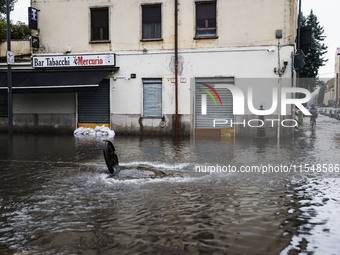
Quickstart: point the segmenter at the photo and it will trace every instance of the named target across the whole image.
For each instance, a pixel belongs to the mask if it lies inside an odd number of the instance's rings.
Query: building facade
[[[335,103],[335,88],[334,83],[335,85],[335,78],[328,80],[326,84],[327,88],[324,94],[323,105],[331,107],[334,107]]]
[[[178,1],[177,39],[175,35],[175,0],[124,0],[100,0],[92,1],[78,0],[68,1],[46,0],[31,0],[31,6],[37,10],[38,22],[38,30],[33,30],[33,34],[39,37],[39,48],[33,50],[32,70],[36,73],[53,73],[50,79],[59,81],[52,87],[44,89],[34,84],[23,84],[14,95],[14,116],[17,128],[26,128],[31,125],[32,129],[44,127],[50,130],[70,130],[82,125],[101,124],[109,125],[117,134],[156,135],[169,135],[174,133],[176,113],[175,64],[175,41],[178,46],[178,109],[179,131],[181,135],[199,135],[254,136],[257,130],[246,123],[259,117],[249,110],[245,99],[245,112],[240,115],[235,114],[235,103],[229,86],[234,86],[241,90],[247,99],[248,88],[252,87],[252,104],[255,109],[270,109],[276,94],[280,102],[280,88],[294,86],[293,60],[297,25],[297,1],[289,0],[264,0],[258,1],[248,0],[236,1],[230,0]],[[267,135],[272,136],[290,131],[280,127],[279,123],[290,116],[291,112],[288,108],[286,116],[281,116],[279,108],[266,117],[278,121],[266,123]],[[84,78],[77,82],[55,76],[57,72],[67,72]],[[99,78],[92,85],[83,77],[88,71]],[[113,58],[111,64],[103,65],[99,63],[101,58]],[[231,122],[240,123],[233,126]],[[30,88],[25,91],[25,86]]]
[[[336,107],[340,107],[340,100],[339,102],[340,96],[340,79],[339,75],[340,71],[340,48],[337,48],[335,56],[335,85],[334,83],[335,89],[335,93],[334,100]]]

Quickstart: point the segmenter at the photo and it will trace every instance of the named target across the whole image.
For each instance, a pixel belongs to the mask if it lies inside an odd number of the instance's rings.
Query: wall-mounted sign
[[[15,59],[14,52],[12,51],[7,51],[7,64],[10,65],[14,65],[15,63]]]
[[[90,55],[60,55],[54,56],[50,55],[44,56],[37,56],[33,57],[32,64],[34,68],[47,68],[70,67],[87,67],[110,66],[115,66],[115,54],[92,54]]]
[[[39,48],[39,38],[34,36],[31,36],[31,44],[32,48]]]
[[[166,82],[170,85],[175,83],[175,78],[167,78]],[[187,79],[184,77],[179,77],[178,82],[179,83],[187,83]]]
[[[38,29],[37,22],[38,24],[38,10],[34,8],[30,7],[28,9],[28,20],[29,28],[36,30]]]

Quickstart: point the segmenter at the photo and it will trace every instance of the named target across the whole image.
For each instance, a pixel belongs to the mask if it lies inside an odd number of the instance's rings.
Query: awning
[[[17,92],[33,91],[40,90],[38,91],[46,90],[50,91],[51,90],[70,89],[74,90],[78,88],[85,88],[98,87],[100,82],[107,77],[119,68],[109,68],[107,69],[79,69],[57,70],[16,69],[12,69],[12,88],[14,93]],[[7,81],[7,69],[0,69],[0,89],[7,89],[8,86]]]

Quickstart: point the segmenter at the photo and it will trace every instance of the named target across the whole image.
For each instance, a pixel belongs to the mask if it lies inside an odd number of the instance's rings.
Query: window
[[[216,2],[196,2],[196,37],[200,38],[201,37],[216,37]]]
[[[161,37],[161,5],[146,5],[142,6],[142,39],[160,39]]]
[[[143,79],[143,116],[146,117],[162,117],[162,83],[161,79]]]
[[[109,39],[109,9],[107,8],[92,8],[91,11],[91,41],[108,41]]]

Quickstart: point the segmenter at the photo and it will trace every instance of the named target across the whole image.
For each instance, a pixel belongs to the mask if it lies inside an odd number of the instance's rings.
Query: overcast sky
[[[328,61],[325,66],[319,69],[319,76],[323,78],[334,78],[335,60],[335,56],[336,48],[340,46],[340,41],[339,22],[338,18],[340,7],[340,0],[302,0],[302,10],[305,16],[307,16],[312,8],[318,19],[321,26],[323,26],[325,31],[324,34],[326,36],[325,43],[328,47],[328,52],[325,57]],[[18,0],[15,5],[15,9],[11,14],[11,20],[15,22],[20,21],[28,23],[28,8],[30,4],[30,0]]]

